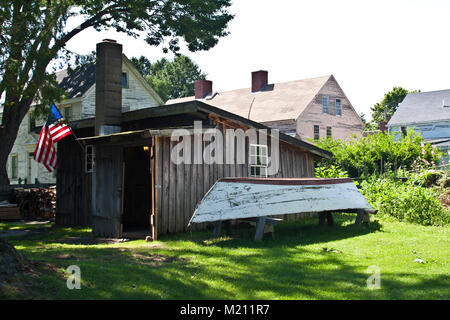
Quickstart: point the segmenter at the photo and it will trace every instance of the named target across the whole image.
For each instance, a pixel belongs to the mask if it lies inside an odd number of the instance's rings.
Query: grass
[[[335,217],[336,225],[332,227],[318,227],[316,218],[293,222],[286,222],[276,227],[276,238],[257,243],[252,240],[254,229],[236,229],[231,237],[213,238],[211,232],[204,231],[165,236],[156,242],[134,241],[109,244],[74,244],[71,239],[90,237],[90,229],[68,228],[58,228],[51,225],[27,225],[23,223],[0,223],[0,231],[10,230],[35,231],[25,236],[16,236],[10,232],[6,238],[29,259],[39,262],[37,273],[25,274],[4,281],[0,288],[0,298],[7,299],[256,299],[450,299],[449,265],[450,261],[448,227],[429,227],[386,220],[373,221],[369,228],[356,228],[351,225],[355,215],[340,214]],[[66,286],[66,267],[77,264],[81,270],[81,290],[69,290]],[[381,289],[369,289],[366,284],[367,279],[372,273],[367,269],[371,266],[376,266],[380,269]],[[424,263],[415,262],[419,257]]]

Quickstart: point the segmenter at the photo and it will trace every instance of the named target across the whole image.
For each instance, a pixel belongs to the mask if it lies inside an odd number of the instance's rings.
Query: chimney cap
[[[102,42],[106,42],[117,43],[117,41],[113,39],[103,39]]]

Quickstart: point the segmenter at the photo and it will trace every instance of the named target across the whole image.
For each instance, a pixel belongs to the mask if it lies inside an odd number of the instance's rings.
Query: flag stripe
[[[47,124],[45,124],[42,129],[39,138],[37,147],[34,154],[34,159],[38,162],[43,164],[49,172],[53,172],[56,167],[56,152]]]
[[[45,125],[43,126],[39,137],[38,144],[34,153],[34,158],[37,162],[41,163],[46,167],[49,172],[51,172],[55,170],[57,166],[57,159],[56,154],[55,143],[69,135],[73,133],[70,127],[66,124],[58,120],[63,119],[61,114],[54,104],[52,104],[51,109],[50,124],[45,123]]]

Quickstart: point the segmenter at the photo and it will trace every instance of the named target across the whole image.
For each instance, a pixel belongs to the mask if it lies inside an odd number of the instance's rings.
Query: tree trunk
[[[7,163],[8,157],[12,149],[17,136],[20,125],[29,109],[29,107],[23,104],[19,104],[12,108],[5,106],[3,112],[2,126],[0,126],[0,186],[9,185],[9,181],[7,171]]]

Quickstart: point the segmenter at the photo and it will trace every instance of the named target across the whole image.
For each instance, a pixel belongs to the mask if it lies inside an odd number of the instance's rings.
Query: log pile
[[[31,188],[27,189],[21,188],[17,188],[13,189],[13,193],[12,198],[13,202],[18,204],[19,206],[22,219],[28,220],[33,219],[49,219],[54,218],[55,214],[56,202],[56,187],[50,187],[48,188]]]

